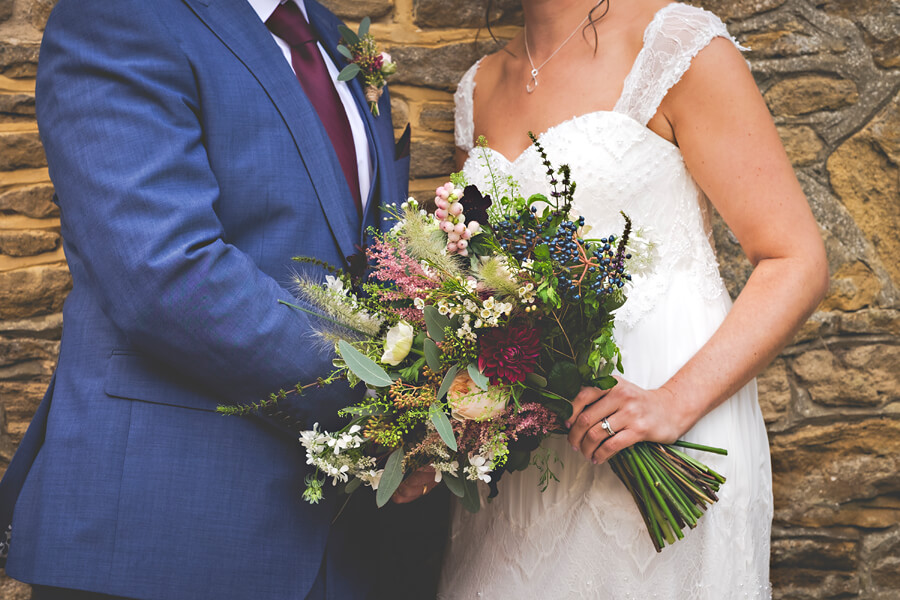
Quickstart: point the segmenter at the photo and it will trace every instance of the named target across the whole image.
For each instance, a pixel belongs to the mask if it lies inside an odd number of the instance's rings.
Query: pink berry
[[[449,202],[444,198],[438,197],[435,198],[435,203],[438,208],[446,210],[449,206]]]
[[[459,250],[464,250],[467,248],[468,244],[467,240],[462,239],[457,242],[457,246]]]
[[[454,184],[451,182],[446,182],[443,187],[447,190],[448,193],[453,191],[455,188]]]
[[[448,210],[450,214],[455,216],[461,214],[463,211],[463,207],[459,202],[455,202],[450,205]]]
[[[447,247],[448,252],[453,253],[457,252],[457,248],[458,248],[457,244],[453,242],[448,242]]]
[[[465,230],[466,232],[466,227],[464,223],[460,222],[455,225],[454,230],[455,234],[460,235],[462,235]]]
[[[465,229],[461,235],[461,239],[466,240],[470,239],[472,236],[471,230]]]
[[[466,249],[461,249],[463,250],[459,250],[458,253],[460,256],[467,257],[468,255],[468,250]]]
[[[448,211],[442,208],[438,208],[435,212],[435,215],[438,219],[443,220],[447,219],[448,215]]]
[[[454,224],[448,221],[442,221],[440,225],[441,230],[444,232],[449,234],[454,228]]]

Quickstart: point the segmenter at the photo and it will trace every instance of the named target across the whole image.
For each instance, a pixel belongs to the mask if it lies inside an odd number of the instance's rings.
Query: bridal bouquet
[[[514,180],[493,181],[489,196],[457,174],[436,191],[434,211],[427,212],[412,198],[390,213],[396,223],[388,233],[377,234],[366,252],[369,274],[364,281],[329,266],[325,284],[298,275],[295,293],[308,307],[294,307],[316,315],[321,339],[338,353],[331,376],[293,391],[346,378],[352,386],[363,383],[370,391],[362,401],[339,411],[349,422],[338,432],[321,431],[317,425],[299,435],[315,474],[307,478],[304,499],[315,504],[322,498],[327,480],[349,494],[362,485],[374,488],[378,506],[386,504],[407,475],[428,467],[473,513],[482,506],[476,483],[486,482],[495,496],[497,479],[505,472],[538,467],[544,489],[555,478],[551,466],[559,460],[538,445],[552,433],[567,434],[563,424],[572,414],[571,401],[584,385],[608,389],[617,384],[612,371],[624,369],[613,335],[614,311],[626,301],[632,223],[625,214],[622,232],[592,239],[584,220],[571,214],[575,186],[567,165],[555,170],[535,136],[531,136],[543,160],[552,191],[549,195],[522,196]],[[674,446],[643,442],[618,454],[610,463],[637,501],[657,550],[681,537],[684,525],[693,527],[724,479]],[[289,392],[282,391],[253,405],[219,407],[226,414],[244,414],[273,406]]]

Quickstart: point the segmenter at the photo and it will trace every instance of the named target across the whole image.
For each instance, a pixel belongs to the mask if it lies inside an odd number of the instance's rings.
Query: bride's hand
[[[654,390],[646,390],[620,377],[616,377],[618,384],[608,391],[592,387],[583,387],[573,402],[573,414],[567,423],[570,427],[568,440],[574,449],[596,464],[601,464],[623,449],[642,441],[669,443],[676,441],[691,425],[688,419],[673,407],[674,395],[664,387]],[[604,418],[615,435],[610,435],[603,425]]]

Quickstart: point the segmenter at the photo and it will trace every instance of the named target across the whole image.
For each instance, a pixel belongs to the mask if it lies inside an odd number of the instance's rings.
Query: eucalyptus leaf
[[[352,60],[353,57],[351,52],[347,47],[342,44],[341,44],[337,46],[337,48],[338,52],[342,55],[349,60]]]
[[[359,26],[358,33],[358,37],[362,38],[368,34],[370,29],[371,21],[370,17],[366,16],[362,20]]]
[[[540,375],[534,372],[526,374],[526,380],[534,385],[539,388],[546,388],[548,384],[547,379]]]
[[[350,494],[360,487],[362,480],[354,478],[349,481],[345,486],[344,491],[346,494]]]
[[[338,345],[341,356],[344,360],[349,370],[356,376],[367,384],[376,387],[386,387],[392,385],[393,381],[390,377],[379,365],[357,350],[350,344],[344,340],[340,340]]]
[[[441,315],[439,311],[433,306],[428,305],[424,309],[424,316],[428,335],[436,342],[440,342],[444,340],[444,329],[450,325],[450,319],[444,315]]]
[[[338,76],[338,80],[344,82],[349,81],[356,77],[361,71],[360,67],[356,63],[351,63],[342,69]]]
[[[457,451],[458,447],[453,430],[452,426],[447,416],[442,407],[441,403],[435,402],[429,407],[429,418],[434,425],[441,438],[453,452]]]
[[[437,400],[440,401],[442,400],[449,390],[458,372],[458,366],[455,365],[449,369],[444,378],[438,392],[437,396]]]
[[[376,503],[378,507],[382,507],[388,502],[403,480],[403,462],[404,454],[402,448],[398,448],[389,457],[386,463],[376,494]]]
[[[355,46],[359,44],[360,40],[358,35],[349,28],[344,25],[339,25],[338,28],[343,38],[347,43],[348,46]]]
[[[436,373],[440,371],[440,352],[434,340],[426,338],[423,344],[423,348],[426,362],[430,370]]]
[[[340,412],[352,416],[365,417],[378,416],[386,414],[386,410],[375,405],[368,406],[351,406],[341,409]]]
[[[468,365],[467,371],[470,377],[478,388],[487,392],[489,385],[489,378],[480,372],[477,365],[473,363]]]
[[[447,473],[443,473],[442,480],[450,491],[459,498],[463,498],[465,495],[465,483],[460,479]]]

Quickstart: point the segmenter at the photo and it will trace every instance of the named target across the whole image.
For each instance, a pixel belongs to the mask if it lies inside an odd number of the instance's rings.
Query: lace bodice
[[[646,127],[668,90],[682,78],[693,58],[716,37],[731,38],[722,22],[709,11],[674,2],[659,11],[645,30],[643,47],[625,81],[623,92],[612,111],[598,111],[570,118],[539,135],[553,164],[568,164],[578,185],[575,197],[575,209],[601,235],[620,232],[624,223],[619,211],[627,213],[652,246],[652,268],[635,274],[628,302],[617,312],[618,328],[631,328],[664,296],[675,277],[691,284],[703,298],[710,299],[725,293],[713,247],[709,222],[709,204],[685,166],[680,149]],[[474,147],[473,100],[478,62],[463,77],[456,93],[456,143],[470,154],[463,169],[472,182],[490,190],[490,172],[510,175],[521,184],[525,194],[550,192],[538,154],[531,146],[512,161],[494,150]]]

